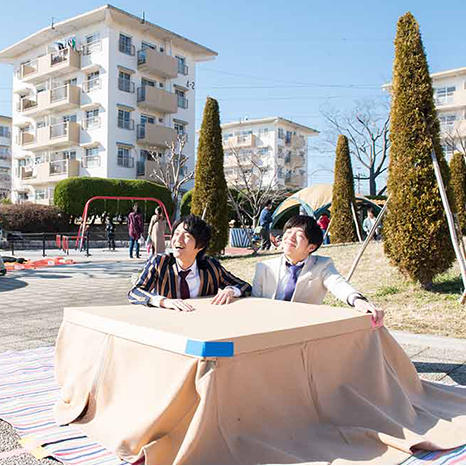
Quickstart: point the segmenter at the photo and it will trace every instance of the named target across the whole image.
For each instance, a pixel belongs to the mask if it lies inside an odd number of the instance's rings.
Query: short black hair
[[[370,208],[369,206],[367,210],[368,214],[370,211],[374,216],[375,214],[375,210],[371,205]]]
[[[272,205],[272,201],[270,199],[266,201],[265,205],[266,207],[270,205]]]
[[[201,218],[195,215],[191,214],[180,218],[173,224],[171,237],[173,237],[175,231],[180,224],[183,224],[185,230],[195,238],[195,244],[196,248],[201,248],[201,251],[199,251],[197,257],[202,258],[209,245],[211,237],[211,229],[209,225]]]
[[[285,225],[283,229],[283,233],[290,228],[299,227],[303,229],[309,244],[313,244],[317,246],[314,252],[322,245],[323,239],[323,234],[321,229],[314,218],[310,216],[304,215],[295,215],[288,220]]]

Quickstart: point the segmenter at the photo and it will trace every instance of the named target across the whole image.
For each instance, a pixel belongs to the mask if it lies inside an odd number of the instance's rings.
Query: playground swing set
[[[57,235],[56,241],[58,247],[61,247],[68,255],[69,251],[69,240],[76,240],[75,245],[76,248],[82,249],[87,236],[88,227],[87,223],[89,211],[89,207],[92,202],[98,200],[105,200],[105,213],[107,210],[107,200],[117,200],[117,210],[119,213],[119,205],[120,201],[129,201],[133,202],[138,201],[144,201],[144,211],[147,216],[147,203],[148,201],[157,203],[161,208],[167,221],[170,231],[173,229],[165,206],[163,202],[156,198],[150,197],[138,197],[116,196],[94,196],[87,201],[84,207],[82,217],[82,221],[78,231],[77,236],[64,236]]]

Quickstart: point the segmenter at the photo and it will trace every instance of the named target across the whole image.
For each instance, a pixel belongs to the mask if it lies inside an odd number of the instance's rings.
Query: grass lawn
[[[463,287],[459,267],[456,262],[450,271],[439,276],[434,281],[434,291],[423,291],[418,285],[405,281],[396,268],[390,266],[383,252],[383,244],[371,242],[367,248],[353,276],[351,283],[355,288],[381,307],[386,311],[385,325],[392,330],[401,330],[413,333],[429,334],[460,338],[466,338],[466,307],[458,303]],[[319,255],[332,257],[338,270],[344,277],[348,273],[360,247],[359,244],[345,246],[333,246],[319,249]],[[226,259],[222,261],[228,270],[251,283],[253,278],[256,262],[276,255],[270,254],[253,257]],[[343,304],[329,293],[323,303],[338,306]]]

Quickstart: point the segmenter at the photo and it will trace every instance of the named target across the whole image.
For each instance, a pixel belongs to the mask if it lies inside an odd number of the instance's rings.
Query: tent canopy
[[[273,221],[272,226],[276,224],[279,219],[287,212],[294,207],[298,205],[302,206],[308,215],[312,216],[317,219],[322,213],[330,208],[332,200],[333,186],[332,184],[317,184],[306,188],[305,188],[295,193],[280,204],[273,213]],[[356,193],[356,203],[363,203],[371,205],[378,212],[381,207],[363,196]]]

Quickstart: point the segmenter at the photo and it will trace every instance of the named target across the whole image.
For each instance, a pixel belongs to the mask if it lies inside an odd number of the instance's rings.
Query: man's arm
[[[154,255],[146,263],[143,271],[138,278],[138,279],[134,286],[128,293],[128,299],[133,304],[139,304],[156,307],[160,306],[160,302],[164,297],[153,292],[152,290],[156,289],[156,284],[159,278],[158,269],[158,263],[160,256]]]
[[[375,324],[380,325],[382,324],[384,312],[371,303],[360,293],[349,284],[337,271],[332,260],[329,260],[325,266],[322,275],[324,286],[335,296],[342,301],[361,312],[371,313]]]

